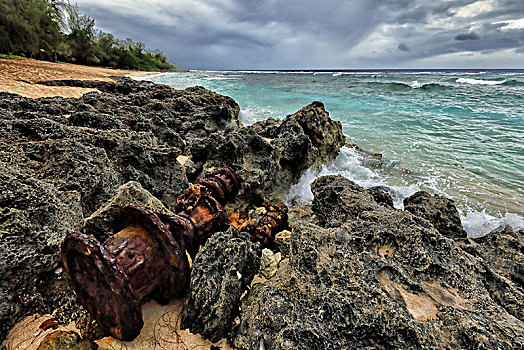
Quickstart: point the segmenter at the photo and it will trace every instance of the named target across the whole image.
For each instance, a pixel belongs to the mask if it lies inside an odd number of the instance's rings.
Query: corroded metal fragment
[[[211,191],[211,195],[222,205],[224,205],[238,194],[241,178],[236,172],[229,167],[224,167],[206,175],[204,178],[199,181],[200,185],[205,187]]]
[[[201,184],[194,185],[177,199],[176,209],[178,214],[170,215],[153,213],[140,206],[130,205],[122,208],[118,211],[114,220],[113,234],[103,245],[92,236],[77,232],[68,234],[62,243],[61,255],[64,266],[79,300],[87,309],[105,332],[120,340],[131,340],[137,337],[143,325],[140,301],[148,295],[162,304],[167,304],[170,300],[182,296],[188,288],[190,271],[186,250],[193,259],[199,248],[213,233],[226,227],[229,221],[221,202],[231,199],[238,192],[239,178],[230,168],[224,168],[207,175]],[[221,197],[217,200],[213,194]]]
[[[154,297],[160,304],[167,304],[171,300],[181,295],[187,286],[189,275],[189,265],[184,251],[168,229],[156,214],[150,212],[142,207],[131,205],[121,209],[116,218],[113,231],[118,233],[108,239],[105,246],[115,257],[120,266],[125,270],[135,289],[141,298],[154,291]]]
[[[65,270],[70,277],[72,286],[81,304],[85,306],[90,313],[102,328],[114,337],[123,340],[130,340],[135,338],[141,330],[143,323],[139,297],[126,274],[119,265],[112,254],[93,237],[78,232],[68,234],[62,243],[61,255]]]
[[[276,233],[277,233],[287,228],[288,224],[288,208],[284,203],[281,202],[272,204],[264,203],[262,205],[265,210],[262,214],[256,225],[248,225],[243,227],[242,230],[249,233],[252,241],[256,241],[260,243],[263,248],[272,247],[273,245]]]
[[[109,238],[103,245],[93,237],[82,233],[70,233],[62,243],[62,260],[73,287],[81,304],[85,306],[104,331],[121,340],[131,340],[137,337],[143,325],[141,309],[141,300],[148,294],[162,304],[166,304],[171,300],[182,295],[188,286],[189,276],[189,264],[186,255],[169,230],[156,215],[141,207],[131,205],[121,209],[117,215],[114,230],[118,232]]]
[[[201,243],[205,242],[209,235],[225,227],[229,221],[223,207],[212,195],[210,190],[199,184],[190,186],[183,195],[179,196],[175,209],[178,215],[185,215],[192,223],[194,227],[194,239],[196,239]]]

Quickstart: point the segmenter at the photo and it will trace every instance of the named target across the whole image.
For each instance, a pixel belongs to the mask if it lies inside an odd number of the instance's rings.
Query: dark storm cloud
[[[183,67],[198,69],[340,68],[417,66],[439,64],[449,58],[450,62],[462,62],[474,66],[479,56],[483,65],[499,66],[523,63],[524,31],[524,6],[522,0],[456,0],[452,1],[396,0],[327,0],[323,1],[303,0],[141,0],[81,0],[77,2],[83,11],[96,19],[97,26],[122,38],[128,37],[144,42],[148,47],[162,49],[167,56]]]
[[[478,40],[481,38],[474,32],[470,32],[472,33],[459,34],[455,36],[455,40],[461,41],[468,40]]]
[[[410,49],[405,43],[402,43],[398,45],[398,49],[401,51],[407,52],[411,50]]]

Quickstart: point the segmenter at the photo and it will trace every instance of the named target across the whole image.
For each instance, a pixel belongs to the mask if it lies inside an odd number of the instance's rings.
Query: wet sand
[[[97,90],[84,88],[70,87],[55,87],[36,84],[34,82],[40,81],[66,79],[76,79],[110,81],[112,76],[120,75],[135,76],[144,76],[155,72],[150,72],[119,70],[104,68],[62,63],[55,63],[43,61],[27,59],[16,59],[2,58],[0,61],[0,91],[4,91],[19,94],[23,96],[33,98],[58,96],[67,97],[79,97],[88,92]]]

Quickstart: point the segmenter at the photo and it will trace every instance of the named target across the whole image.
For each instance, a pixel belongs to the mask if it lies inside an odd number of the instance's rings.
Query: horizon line
[[[316,69],[312,68],[294,69],[189,69],[189,71],[233,71],[240,72],[244,71],[247,72],[251,71],[264,72],[274,72],[278,71],[289,72],[349,72],[354,71],[358,72],[367,71],[434,71],[480,71],[478,72],[487,71],[524,71],[524,67],[522,68],[322,68]]]

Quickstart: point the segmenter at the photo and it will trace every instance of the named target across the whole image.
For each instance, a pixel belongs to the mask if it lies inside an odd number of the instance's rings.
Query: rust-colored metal
[[[176,297],[181,295],[188,283],[189,273],[189,266],[186,255],[157,215],[141,207],[132,205],[121,209],[116,220],[114,230],[118,232],[109,238],[104,245],[91,236],[79,232],[68,234],[62,243],[62,261],[80,302],[85,306],[101,327],[113,337],[123,340],[132,340],[138,335],[143,325],[141,309],[141,299],[149,294],[163,304]]]
[[[225,228],[229,224],[229,220],[223,206],[237,195],[241,179],[231,168],[225,167],[208,174],[196,184],[187,189],[184,194],[178,197],[175,207],[176,215],[159,215],[169,228],[174,236],[178,238],[193,259],[198,251],[199,246],[204,244],[213,233]]]
[[[61,244],[61,256],[66,272],[81,304],[85,306],[104,331],[117,339],[128,341],[136,338],[143,326],[140,300],[149,295],[163,305],[180,296],[187,290],[190,272],[186,250],[193,259],[200,246],[215,232],[225,227],[229,221],[220,200],[214,198],[213,193],[218,193],[223,201],[233,198],[238,191],[239,178],[229,167],[215,171],[208,175],[198,184],[191,187],[177,199],[176,209],[178,214],[170,215],[153,213],[140,206],[132,205],[120,209],[114,221],[113,234],[103,245],[92,236],[78,232],[68,234]]]
[[[280,202],[272,204],[264,203],[262,205],[265,210],[262,214],[256,225],[248,225],[243,227],[242,230],[249,233],[252,241],[256,241],[260,243],[263,248],[273,246],[275,234],[287,228],[288,224],[288,208],[284,203]]]
[[[235,171],[229,167],[224,167],[206,175],[205,177],[198,182],[198,184],[205,187],[210,190],[211,196],[217,200],[222,205],[224,205],[238,194],[241,179]]]

